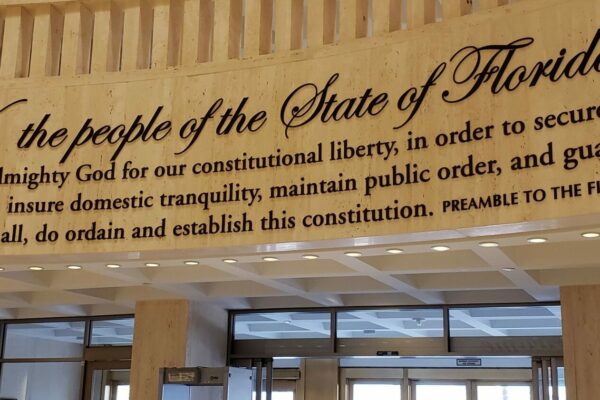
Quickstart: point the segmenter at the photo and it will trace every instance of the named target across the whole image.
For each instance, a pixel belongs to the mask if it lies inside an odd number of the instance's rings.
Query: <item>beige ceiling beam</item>
[[[309,293],[302,289],[291,284],[282,282],[278,280],[266,278],[256,273],[248,271],[237,266],[229,264],[225,264],[220,260],[207,260],[202,262],[203,264],[246,280],[250,280],[255,282],[281,291],[291,295],[301,297],[321,305],[328,306],[337,306],[344,305],[340,297],[336,295],[321,294],[315,293]]]
[[[512,282],[520,289],[526,292],[538,301],[550,301],[558,298],[558,288],[545,287],[541,285],[525,271],[521,270],[517,264],[505,253],[499,248],[482,248],[477,246],[473,250],[478,256],[488,263],[491,267],[496,269]],[[513,270],[504,270],[508,268]]]
[[[288,324],[311,332],[316,332],[328,336],[330,335],[330,331],[325,329],[320,322],[312,321],[301,321],[292,319],[291,313],[274,313],[272,314],[267,314],[266,317],[275,321],[282,323]]]
[[[425,337],[425,335],[415,330],[405,328],[396,323],[390,321],[386,321],[376,317],[369,313],[361,311],[362,312],[351,312],[348,313],[362,320],[370,323],[410,337]]]
[[[466,312],[453,309],[451,316],[461,321],[470,326],[486,333],[491,336],[498,337],[503,337],[508,335],[500,330],[492,327],[481,320],[475,318],[471,316]]]
[[[389,286],[397,291],[402,292],[426,304],[443,304],[445,301],[442,293],[433,291],[422,291],[407,283],[375,268],[369,264],[355,257],[349,257],[345,255],[333,254],[330,257],[335,261],[353,270],[361,273]]]

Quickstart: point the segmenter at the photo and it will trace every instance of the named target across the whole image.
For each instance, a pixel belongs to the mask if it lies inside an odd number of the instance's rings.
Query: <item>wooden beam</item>
[[[426,24],[435,22],[435,0],[407,0],[407,23],[409,29],[420,27]]]
[[[61,75],[72,75],[89,73],[90,69],[93,28],[93,16],[91,11],[81,3],[77,2],[66,3],[65,10],[61,65]]]
[[[122,62],[121,70],[126,71],[130,71],[140,69],[146,69],[150,67],[150,60],[151,52],[153,11],[149,0],[129,0],[123,9],[124,19]]]
[[[494,8],[508,4],[508,0],[480,0],[480,9],[483,10]]]
[[[368,0],[346,0],[341,2],[340,3],[340,41],[346,41],[367,36],[368,22]]]
[[[105,1],[97,4],[94,13],[94,26],[91,68],[92,73],[112,72],[120,70],[121,58],[121,52],[123,25],[123,15],[122,10],[118,7],[114,1]]]
[[[443,20],[446,20],[466,15],[472,12],[472,4],[470,0],[442,0],[442,16]]]
[[[23,7],[8,7],[5,12],[4,33],[2,49],[2,58],[0,64],[0,76],[6,78],[25,77],[29,76],[29,71],[31,50],[33,31],[33,16]]]
[[[271,52],[272,45],[273,15],[273,0],[250,0],[246,2],[244,26],[244,57],[248,58],[263,54],[267,54]]]
[[[240,54],[241,38],[242,12],[242,0],[219,0],[214,2],[214,23],[213,46],[213,61],[222,61],[235,58],[239,58]]]
[[[373,35],[376,36],[386,33],[399,30],[401,29],[401,8],[402,4],[401,0],[379,0],[372,3],[373,13]]]
[[[182,64],[186,66],[194,65],[198,62],[200,42],[200,17],[201,4],[200,0],[185,0],[183,4],[183,21],[182,44]]]
[[[302,48],[303,5],[302,0],[278,0],[275,4],[275,50],[278,52],[287,51]]]
[[[214,11],[214,0],[200,0],[200,27],[199,25],[200,32],[198,48],[198,62],[206,62],[211,60],[213,51],[214,23],[215,12]]]
[[[30,76],[34,77],[58,75],[60,66],[60,55],[62,42],[64,18],[62,14],[53,6],[49,4],[36,6],[35,11],[31,55]]]
[[[165,69],[167,65],[168,49],[169,25],[170,4],[168,0],[163,0],[156,3],[153,8],[152,51],[152,56],[151,69]]]
[[[308,0],[308,10],[307,31],[308,47],[317,47],[326,44],[330,44],[334,42],[335,36],[336,4],[336,0]]]
[[[182,46],[183,34],[184,12],[184,0],[170,0],[170,8],[168,26],[169,30],[168,37],[167,60],[167,66],[177,66],[182,64]]]

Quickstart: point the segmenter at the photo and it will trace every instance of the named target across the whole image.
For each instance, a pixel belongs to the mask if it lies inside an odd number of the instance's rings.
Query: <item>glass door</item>
[[[467,400],[469,390],[467,382],[458,382],[454,383],[450,382],[434,382],[414,381],[413,386],[414,400],[438,400],[442,399],[447,400]]]
[[[296,392],[296,386],[297,384],[295,380],[273,380],[272,400],[295,400]]]
[[[531,385],[526,383],[489,383],[476,383],[476,400],[531,400]]]
[[[130,361],[111,361],[109,362],[89,362],[86,369],[84,400],[130,400]]]
[[[349,382],[349,388],[350,400],[371,400],[375,399],[380,400],[401,400],[402,385],[400,380],[397,381],[393,380],[353,380]]]

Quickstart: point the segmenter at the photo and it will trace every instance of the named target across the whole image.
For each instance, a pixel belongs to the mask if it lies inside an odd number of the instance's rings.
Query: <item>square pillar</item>
[[[134,337],[131,370],[131,400],[152,400],[158,398],[159,388],[159,369],[167,367],[225,367],[227,340],[227,312],[215,306],[191,302],[187,300],[158,300],[156,301],[141,301],[136,304]],[[208,400],[218,397],[218,392],[212,388],[195,388],[194,393]]]
[[[600,381],[597,377],[597,372],[600,368],[600,313],[598,309],[600,302],[600,285],[592,286],[577,286],[561,288],[561,297],[563,329],[563,340],[567,396],[569,400],[592,400],[597,399],[600,388]]]

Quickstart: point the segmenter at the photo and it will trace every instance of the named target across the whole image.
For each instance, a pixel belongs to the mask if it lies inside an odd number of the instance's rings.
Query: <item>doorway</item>
[[[433,362],[423,366],[424,363],[408,360],[407,363],[412,365],[399,368],[371,367],[342,367],[340,371],[341,400],[370,400],[374,398],[381,400],[553,400],[566,400],[562,371],[562,358],[532,359],[526,364],[521,360],[515,360],[514,365],[510,365],[512,359],[496,360],[496,366],[479,368],[437,368]],[[543,368],[547,368],[548,378],[542,378]],[[436,364],[443,365],[441,358]],[[542,386],[546,388],[546,394],[543,393]]]
[[[129,400],[130,396],[130,361],[94,361],[88,363],[86,368],[84,390],[84,400]]]

